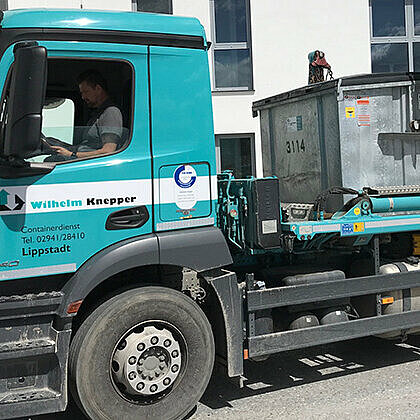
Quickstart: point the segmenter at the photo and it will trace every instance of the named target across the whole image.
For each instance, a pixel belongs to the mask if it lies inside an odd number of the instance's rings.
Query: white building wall
[[[106,10],[131,10],[132,8],[131,0],[82,0],[8,0],[9,9],[30,8],[35,8],[39,7],[46,8],[78,8]]]
[[[255,99],[260,99],[267,96],[308,84],[308,53],[318,49],[325,52],[327,61],[331,64],[335,77],[364,73],[370,73],[370,40],[368,0],[339,1],[333,0],[260,0],[251,2],[251,9],[255,90]]]

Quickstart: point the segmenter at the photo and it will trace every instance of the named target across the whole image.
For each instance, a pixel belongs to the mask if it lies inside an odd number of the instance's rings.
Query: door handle
[[[145,205],[121,210],[111,213],[107,218],[105,226],[106,230],[110,230],[129,229],[138,228],[144,225],[149,219],[149,213]]]

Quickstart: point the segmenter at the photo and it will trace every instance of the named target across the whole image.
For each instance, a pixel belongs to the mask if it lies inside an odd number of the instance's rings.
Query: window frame
[[[406,36],[385,36],[375,37],[373,34],[373,10],[372,3],[376,0],[369,0],[369,12],[370,34],[370,46],[380,44],[399,44],[403,43],[407,45],[408,53],[408,72],[415,72],[414,63],[414,43],[420,43],[420,35],[415,35],[415,26],[414,5],[413,0],[404,0]],[[371,59],[371,71],[373,71],[372,64],[372,56]]]
[[[144,13],[161,13],[163,12],[144,12],[139,10],[139,0],[132,0],[132,11]],[[168,0],[166,1],[170,2],[169,12],[167,13],[163,13],[164,14],[168,14],[173,15],[173,0]]]
[[[215,0],[210,0],[210,20],[212,41],[211,50],[211,55],[213,68],[212,75],[212,92],[233,92],[237,91],[244,92],[254,92],[253,62],[251,28],[251,17],[250,0],[244,0],[246,9],[245,11],[246,15],[246,30],[247,42],[243,42],[217,43],[216,38]],[[216,87],[216,74],[215,51],[224,50],[247,50],[248,48],[250,55],[251,82],[249,87],[246,86]]]
[[[233,134],[216,134],[215,137],[216,161],[216,169],[217,173],[221,173],[222,169],[221,168],[221,152],[220,139],[232,139],[249,138],[250,142],[251,166],[251,176],[256,176],[256,166],[255,143],[255,133],[235,133]]]

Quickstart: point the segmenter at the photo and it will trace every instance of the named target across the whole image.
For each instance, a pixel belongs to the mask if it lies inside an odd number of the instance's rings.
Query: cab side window
[[[132,117],[132,68],[128,63],[120,61],[77,59],[58,59],[50,58],[48,64],[48,75],[46,99],[44,104],[40,154],[31,160],[62,163],[78,159],[85,159],[117,152],[126,146],[129,140]]]

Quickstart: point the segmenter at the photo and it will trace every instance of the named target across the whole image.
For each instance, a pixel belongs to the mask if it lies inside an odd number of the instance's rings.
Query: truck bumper
[[[19,417],[32,416],[46,413],[64,411],[67,404],[67,363],[71,330],[71,322],[65,322],[57,317],[57,311],[63,299],[63,294],[59,292],[50,292],[46,293],[0,297],[0,419],[7,419]]]

